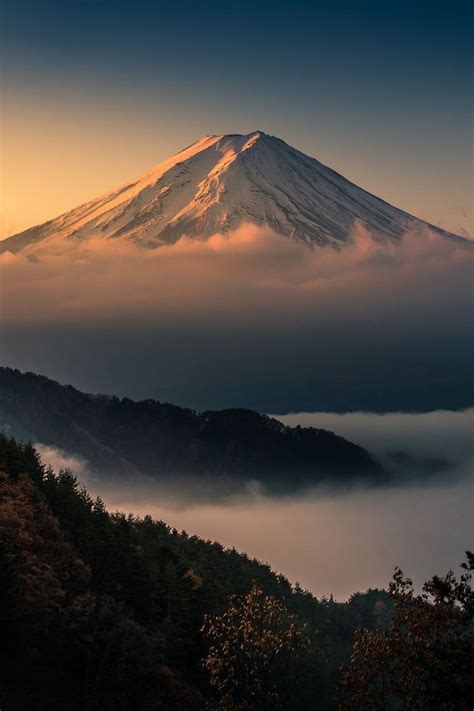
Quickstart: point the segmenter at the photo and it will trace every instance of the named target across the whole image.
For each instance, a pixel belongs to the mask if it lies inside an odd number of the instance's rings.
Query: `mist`
[[[139,508],[139,513],[147,512],[177,528],[246,552],[281,572],[293,582],[297,581],[318,596],[333,595],[342,601],[355,591],[363,591],[370,587],[386,587],[397,564],[420,586],[428,577],[456,567],[463,559],[465,549],[472,545],[472,508],[473,484],[463,481],[453,485],[421,486],[390,490],[370,490],[334,495],[309,495],[305,498],[274,500],[256,497],[227,506],[200,506],[177,511],[152,502]],[[112,508],[127,509],[126,498],[109,496],[105,499]]]
[[[298,581],[318,596],[332,594],[341,601],[357,590],[387,585],[396,564],[413,578],[418,587],[429,577],[455,567],[462,561],[465,549],[472,547],[473,528],[472,521],[474,443],[472,435],[473,409],[462,412],[437,412],[421,414],[390,413],[382,416],[372,413],[301,413],[281,418],[288,422],[329,427],[381,456],[392,450],[405,451],[412,459],[410,478],[404,470],[399,482],[394,481],[388,486],[374,488],[360,485],[343,491],[322,487],[297,495],[277,498],[263,495],[256,485],[248,487],[247,491],[216,502],[199,497],[182,481],[174,491],[144,478],[131,477],[129,483],[106,482],[84,461],[41,443],[36,445],[44,461],[57,469],[67,467],[73,470],[93,495],[101,495],[110,510],[121,510],[141,515],[150,514],[174,527],[246,552],[286,575],[293,582]],[[427,454],[442,457],[448,464],[438,472],[417,471],[416,466]]]
[[[398,476],[403,481],[421,479],[425,481],[432,475],[440,474],[440,479],[462,477],[474,472],[474,408],[454,412],[442,410],[425,413],[405,413],[401,412],[380,414],[367,412],[349,413],[332,413],[328,412],[298,413],[278,416],[282,422],[290,426],[300,425],[328,429],[337,433],[367,449],[395,471],[395,481]]]
[[[309,247],[248,224],[225,236],[217,235],[206,241],[183,239],[151,251],[117,240],[88,240],[66,253],[53,244],[42,253],[26,255],[3,254],[0,295],[3,329],[0,358],[5,365],[38,372],[90,392],[105,392],[137,398],[151,397],[196,408],[246,407],[280,413],[307,410],[429,411],[437,408],[458,409],[472,405],[473,388],[471,363],[474,350],[474,336],[469,326],[473,311],[473,245],[462,240],[444,238],[431,231],[406,235],[401,243],[381,243],[360,225],[354,224],[353,241],[340,251],[330,247]]]

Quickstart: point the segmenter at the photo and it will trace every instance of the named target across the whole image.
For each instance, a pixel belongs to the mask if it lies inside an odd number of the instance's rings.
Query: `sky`
[[[257,129],[281,137],[290,144],[326,163],[363,187],[411,213],[453,231],[472,233],[472,12],[467,2],[388,2],[336,0],[281,2],[268,0],[231,2],[203,1],[157,2],[110,0],[4,0],[0,3],[1,131],[1,238],[50,218],[121,184],[206,134],[247,133]]]

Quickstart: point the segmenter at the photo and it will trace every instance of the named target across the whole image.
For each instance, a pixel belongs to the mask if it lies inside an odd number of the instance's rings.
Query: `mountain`
[[[145,474],[161,482],[174,483],[178,479],[209,483],[211,492],[240,490],[250,482],[258,482],[269,491],[283,493],[321,482],[344,485],[355,479],[369,479],[373,482],[384,478],[385,473],[379,464],[362,448],[329,431],[313,428],[287,427],[277,420],[250,410],[236,409],[198,413],[192,410],[152,400],[139,402],[102,395],[89,395],[41,376],[0,367],[0,429],[13,432],[15,436],[60,448],[71,454],[85,458],[94,469],[105,476],[125,477],[130,484],[134,475]]]
[[[349,662],[355,630],[360,627],[372,630],[386,629],[394,604],[382,589],[353,594],[346,603],[316,597],[257,560],[209,540],[172,528],[161,521],[118,513],[108,514],[101,499],[92,499],[70,471],[54,476],[46,470],[34,449],[0,434],[0,624],[3,634],[0,649],[0,700],[4,711],[132,711],[201,711],[218,708],[202,663],[210,647],[202,632],[204,616],[221,614],[229,607],[230,595],[246,596],[256,583],[269,600],[278,600],[318,644],[324,639],[324,655],[309,668],[298,658],[298,689],[291,705],[292,711],[333,711],[341,665]]]
[[[289,146],[280,139],[257,131],[246,135],[219,135],[205,136],[169,159],[115,190],[41,225],[30,228],[1,242],[0,251],[22,252],[28,255],[44,249],[54,252],[73,249],[90,238],[123,239],[150,248],[175,242],[184,235],[194,238],[207,238],[216,233],[226,233],[244,223],[267,227],[279,234],[314,245],[332,245],[338,248],[347,242],[357,221],[379,239],[398,240],[408,230],[417,230],[428,227],[440,234],[451,235],[410,215],[363,190],[318,161]]]

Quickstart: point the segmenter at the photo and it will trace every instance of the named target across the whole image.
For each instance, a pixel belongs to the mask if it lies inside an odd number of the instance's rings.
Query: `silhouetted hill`
[[[329,431],[314,428],[288,427],[273,418],[244,409],[199,412],[152,400],[135,402],[127,398],[85,394],[70,386],[64,386],[45,377],[8,368],[0,368],[0,427],[10,427],[15,436],[58,447],[70,453],[86,458],[95,469],[104,474],[123,475],[138,472],[163,480],[174,480],[178,477],[204,478],[234,485],[256,480],[275,492],[291,491],[299,487],[322,482],[345,485],[355,479],[367,478],[373,481],[384,477],[384,472],[377,462],[362,448]]]

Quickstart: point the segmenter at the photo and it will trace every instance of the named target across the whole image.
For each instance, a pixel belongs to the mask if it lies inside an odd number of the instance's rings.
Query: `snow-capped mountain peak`
[[[207,135],[142,175],[111,192],[76,208],[48,222],[8,238],[0,243],[1,251],[33,253],[45,247],[74,249],[77,244],[92,238],[125,239],[146,247],[155,247],[177,241],[182,236],[205,239],[216,233],[225,233],[235,229],[244,222],[267,227],[279,234],[311,244],[329,244],[338,247],[349,241],[357,221],[379,239],[397,240],[409,229],[427,226],[423,222],[392,206],[358,187],[318,161],[289,146],[282,140],[258,130],[249,134]]]

